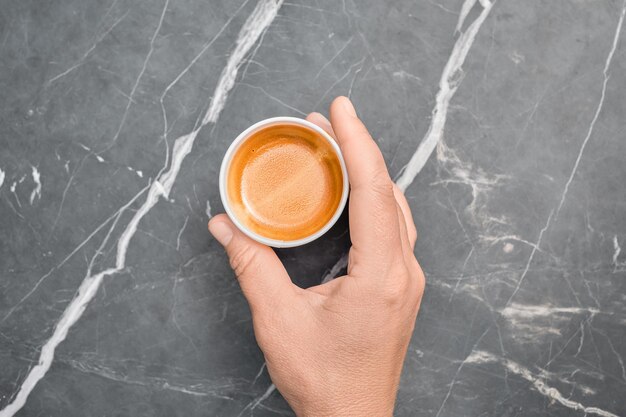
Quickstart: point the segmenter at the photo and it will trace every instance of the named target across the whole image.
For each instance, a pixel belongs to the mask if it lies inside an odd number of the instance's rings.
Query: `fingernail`
[[[226,246],[232,240],[233,234],[231,227],[224,222],[220,221],[215,222],[211,222],[209,225],[209,229],[211,233],[214,237],[222,246]]]
[[[357,117],[356,111],[355,111],[354,107],[351,102],[348,98],[344,98],[343,103],[344,108],[346,112],[347,112],[354,117]]]

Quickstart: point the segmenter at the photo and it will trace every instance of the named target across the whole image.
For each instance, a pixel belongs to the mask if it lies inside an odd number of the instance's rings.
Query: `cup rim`
[[[285,117],[274,117],[262,120],[252,125],[239,134],[227,149],[221,164],[219,178],[220,197],[224,208],[227,214],[236,227],[249,237],[258,242],[276,248],[287,248],[301,246],[311,242],[322,236],[337,222],[345,207],[349,192],[349,186],[347,170],[344,159],[338,144],[328,133],[318,126],[304,119],[284,116]],[[226,183],[227,171],[237,149],[254,133],[262,129],[275,124],[288,124],[300,126],[313,130],[330,143],[339,160],[342,173],[343,187],[340,201],[334,214],[324,226],[311,235],[295,240],[283,240],[267,238],[249,229],[236,216],[229,202]]]

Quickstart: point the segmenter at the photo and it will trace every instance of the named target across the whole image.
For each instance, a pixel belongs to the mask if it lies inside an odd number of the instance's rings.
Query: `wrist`
[[[300,406],[293,406],[295,412],[298,417],[392,417],[395,403],[394,399],[383,399],[373,396],[366,398],[347,398],[343,401],[339,402],[329,401],[319,402],[315,404],[308,404]]]

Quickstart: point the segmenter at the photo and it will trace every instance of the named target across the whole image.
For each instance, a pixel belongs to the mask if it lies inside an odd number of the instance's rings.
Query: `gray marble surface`
[[[270,382],[253,335],[250,314],[222,251],[206,232],[207,217],[221,210],[216,177],[228,142],[250,124],[266,117],[325,111],[334,95],[350,95],[383,151],[390,170],[405,189],[421,236],[415,251],[427,275],[427,289],[406,362],[397,404],[396,416],[626,416],[626,153],[626,37],[624,0],[395,0],[391,1],[267,0],[62,0],[54,2],[23,0],[0,2],[0,416],[273,416],[293,414]],[[349,246],[346,217],[322,239],[303,248],[278,251],[296,282],[304,287],[321,282]]]

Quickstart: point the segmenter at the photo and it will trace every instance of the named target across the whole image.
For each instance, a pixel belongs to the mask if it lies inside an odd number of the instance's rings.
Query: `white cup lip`
[[[325,234],[337,221],[345,208],[349,192],[348,176],[344,158],[336,141],[320,127],[306,120],[295,117],[274,117],[262,120],[249,127],[237,136],[226,151],[220,167],[219,182],[220,195],[223,206],[231,221],[247,236],[260,243],[277,248],[289,248],[304,245],[313,241]],[[227,172],[235,152],[240,146],[245,141],[254,133],[263,128],[277,124],[288,124],[300,126],[311,129],[328,141],[338,157],[342,172],[343,186],[341,198],[338,207],[329,221],[315,233],[297,240],[281,240],[264,237],[246,227],[237,217],[229,202],[226,183],[227,177]]]

